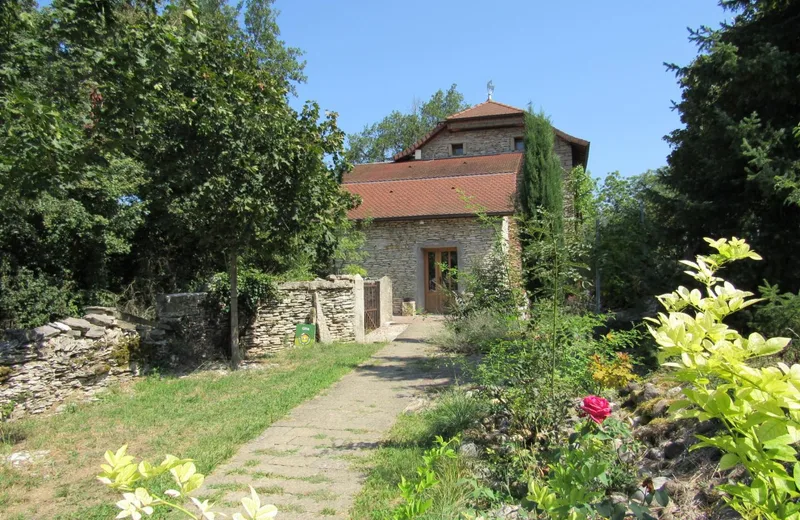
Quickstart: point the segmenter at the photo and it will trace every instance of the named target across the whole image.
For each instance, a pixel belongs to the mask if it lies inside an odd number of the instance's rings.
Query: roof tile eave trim
[[[477,218],[479,214],[477,211],[473,213],[453,213],[427,214],[400,216],[388,217],[372,217],[368,216],[352,218],[349,220],[359,221],[363,220],[378,221],[413,221],[425,219],[467,218]],[[515,210],[510,210],[506,211],[488,211],[482,213],[489,216],[510,216],[515,214]]]
[[[520,170],[519,166],[518,168],[514,169],[500,171],[486,172],[480,172],[464,174],[464,173],[449,175],[444,175],[425,177],[401,177],[389,179],[367,180],[344,182],[340,183],[344,185],[373,184],[379,183],[402,182],[413,180],[418,181],[441,179],[452,179],[484,176],[518,174]]]

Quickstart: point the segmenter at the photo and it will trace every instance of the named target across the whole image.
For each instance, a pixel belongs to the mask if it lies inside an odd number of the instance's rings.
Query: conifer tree
[[[523,267],[526,289],[531,297],[540,294],[545,288],[541,266],[544,260],[545,243],[561,243],[563,227],[563,190],[562,186],[563,172],[560,161],[554,149],[555,135],[548,118],[543,113],[535,114],[530,108],[525,115],[524,155],[521,181],[519,185],[518,210],[522,223],[520,238],[523,251]]]
[[[561,231],[563,226],[563,190],[562,186],[563,172],[560,162],[554,148],[555,135],[549,120],[543,113],[535,114],[529,109],[525,116],[524,157],[521,183],[519,187],[519,208],[521,215],[525,218],[537,217],[539,207],[552,217],[552,227],[551,231],[557,233]]]

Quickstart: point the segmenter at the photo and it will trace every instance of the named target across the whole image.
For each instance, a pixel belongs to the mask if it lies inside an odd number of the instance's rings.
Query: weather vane
[[[492,98],[494,90],[494,86],[492,81],[490,80],[487,84],[487,88],[488,100],[492,100]]]

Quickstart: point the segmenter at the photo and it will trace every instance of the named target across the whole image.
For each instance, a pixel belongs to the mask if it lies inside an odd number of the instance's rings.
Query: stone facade
[[[471,265],[483,259],[492,248],[494,237],[494,230],[483,226],[475,217],[393,221],[374,221],[366,231],[367,238],[364,247],[368,256],[362,263],[370,276],[389,276],[392,280],[394,299],[410,298],[416,300],[418,309],[424,305],[423,264],[422,252],[423,248],[444,247],[456,247],[460,270],[468,271]]]
[[[435,136],[421,147],[423,160],[451,158],[451,145],[455,143],[462,143],[464,147],[464,156],[470,156],[514,152],[514,139],[524,137],[523,121],[521,117],[518,124],[503,126],[472,128],[463,124],[449,123],[448,127]],[[555,136],[555,150],[565,171],[570,171],[573,166],[573,154],[572,145],[561,137]],[[481,126],[486,126],[490,123],[481,122]]]
[[[453,132],[446,129],[442,131],[422,147],[422,160],[428,160],[448,158],[452,157],[450,145],[454,143],[464,143],[464,156],[484,155],[510,152],[514,151],[514,138],[523,136],[525,130],[521,127],[507,127],[503,128],[478,129],[461,132]]]

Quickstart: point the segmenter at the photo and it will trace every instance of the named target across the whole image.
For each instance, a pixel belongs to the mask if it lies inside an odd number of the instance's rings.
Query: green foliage
[[[41,273],[35,273],[29,269],[22,267],[15,272],[10,269],[7,264],[0,264],[0,328],[29,328],[38,326],[58,318],[76,314],[78,310],[78,299],[75,294],[74,285],[69,281],[60,280]]]
[[[302,264],[313,272],[327,269],[353,199],[339,188],[340,175],[349,167],[342,157],[344,134],[337,128],[335,114],[323,114],[313,102],[296,111],[290,106],[288,96],[303,77],[298,49],[287,48],[280,39],[272,0],[248,0],[233,8],[225,2],[96,2],[92,0],[55,0],[48,8],[36,9],[31,2],[14,0],[0,5],[3,36],[0,52],[0,253],[13,274],[25,269],[91,301],[97,295],[120,292],[134,282],[147,298],[158,292],[186,289],[192,282],[224,268],[227,255],[241,256],[263,271],[280,273]],[[28,323],[40,318],[16,315],[6,319]],[[152,301],[137,306],[147,309]]]
[[[524,335],[515,339],[495,342],[475,370],[474,379],[490,393],[511,416],[516,428],[531,431],[543,441],[555,441],[573,406],[573,399],[596,390],[590,369],[591,356],[597,352],[606,353],[606,344],[593,338],[593,330],[604,323],[604,318],[588,314],[558,314],[555,335],[550,322],[552,308],[549,301],[543,301],[533,307],[528,327]],[[552,344],[559,345],[554,358]]]
[[[667,233],[665,242],[679,247],[681,257],[695,255],[703,246],[702,237],[742,235],[770,261],[754,265],[734,266],[729,276],[745,288],[754,289],[761,280],[768,279],[792,291],[800,290],[800,273],[794,252],[800,248],[800,237],[793,231],[800,227],[800,193],[797,189],[800,170],[800,145],[796,130],[800,116],[796,93],[800,88],[800,46],[796,37],[796,27],[800,14],[798,2],[765,0],[724,0],[720,4],[730,12],[732,20],[717,28],[703,27],[691,33],[691,40],[698,46],[699,54],[691,63],[683,67],[672,65],[683,92],[677,106],[683,125],[667,137],[673,148],[668,160],[670,167],[658,175],[671,192],[663,201],[662,223]]]
[[[564,174],[559,158],[554,149],[555,135],[549,120],[543,113],[535,114],[530,109],[525,115],[524,158],[519,195],[520,214],[525,218],[537,218],[540,207],[552,216],[550,223],[552,233],[559,233],[563,228],[563,192],[562,181]]]
[[[404,150],[420,139],[448,116],[468,108],[463,96],[454,83],[447,91],[439,90],[427,101],[423,103],[415,100],[410,113],[394,111],[379,122],[366,126],[360,133],[348,135],[348,150],[346,156],[351,163],[357,164],[388,161],[394,155]]]
[[[586,288],[589,284],[586,280],[587,266],[583,261],[586,257],[589,249],[583,237],[570,233],[564,233],[556,223],[560,217],[539,207],[532,217],[518,220],[522,242],[522,257],[523,271],[529,298],[549,298],[556,301],[558,306],[568,298],[576,304],[587,297]]]
[[[749,325],[751,329],[759,331],[768,336],[782,335],[800,340],[800,294],[781,293],[778,285],[771,285],[765,281],[763,286],[758,287],[764,303],[755,307],[755,311]],[[793,342],[780,354],[785,362],[794,363],[800,360],[799,346]]]
[[[485,405],[476,401],[476,397],[467,396],[463,391],[455,390],[446,392],[436,399],[433,407],[419,413],[401,414],[382,445],[369,459],[369,475],[351,513],[351,519],[391,520],[398,508],[398,486],[404,478],[412,487],[420,478],[417,469],[426,467],[423,457],[427,450],[442,448],[435,438],[448,437],[441,429],[451,432],[463,426],[472,426],[464,419],[456,414],[462,413],[476,420],[482,415]],[[444,518],[459,518],[459,513],[466,508],[471,492],[468,482],[470,467],[463,457],[454,458],[443,457],[433,467],[437,484],[421,493],[408,496],[418,503],[431,499],[431,505],[420,518],[427,520],[434,520]]]
[[[508,339],[520,333],[523,325],[519,317],[502,313],[490,308],[477,309],[460,318],[448,319],[442,332],[435,336],[434,341],[436,345],[448,352],[471,353],[485,351],[498,341]]]
[[[438,398],[434,407],[424,412],[424,420],[430,433],[431,440],[437,436],[446,437],[454,437],[471,427],[475,426],[488,412],[487,402],[473,394],[469,394],[459,389],[455,389],[446,392]]]
[[[601,429],[590,421],[586,421],[570,437],[569,444],[563,449],[554,451],[546,477],[536,477],[530,482],[528,500],[534,503],[536,512],[545,514],[544,518],[559,520],[576,520],[586,518],[610,518],[614,520],[624,520],[629,514],[638,519],[654,520],[654,516],[650,514],[650,506],[654,500],[661,506],[666,506],[668,498],[664,490],[649,490],[643,500],[629,500],[625,502],[615,502],[610,498],[611,492],[623,492],[629,495],[635,488],[636,469],[627,454],[635,452],[636,448],[629,429],[624,423],[608,418]]]
[[[267,274],[253,268],[243,268],[238,270],[238,278],[237,276],[239,310],[242,315],[244,324],[255,318],[257,309],[260,304],[275,298],[277,294],[277,279],[272,275]],[[208,285],[209,305],[225,315],[230,312],[230,280],[228,272],[221,272],[212,276]]]
[[[577,166],[567,173],[565,180],[565,192],[572,206],[572,215],[566,215],[571,217],[572,225],[568,231],[580,234],[591,230],[586,226],[593,223],[597,212],[595,196],[595,192],[597,187],[597,182],[583,166]]]
[[[363,277],[367,277],[367,272],[361,265],[369,255],[364,247],[366,240],[366,235],[365,230],[371,223],[371,219],[366,219],[359,222],[347,220],[343,223],[341,230],[341,235],[335,250],[332,255],[333,268],[333,272],[337,274],[360,275]]]
[[[591,255],[594,270],[599,270],[601,279],[600,296],[604,308],[617,309],[640,309],[652,300],[652,293],[666,289],[668,281],[675,275],[674,262],[679,256],[673,249],[663,244],[663,217],[660,212],[660,208],[654,201],[663,190],[657,172],[647,172],[637,176],[623,177],[616,171],[606,176],[597,193],[597,228]]]
[[[592,373],[592,378],[603,388],[619,389],[624,387],[629,383],[638,379],[633,370],[633,365],[629,354],[617,352],[615,357],[608,361],[604,360],[599,354],[592,355],[590,363],[590,369]]]
[[[106,464],[102,465],[102,473],[97,477],[100,482],[117,491],[122,491],[123,499],[115,504],[121,511],[117,518],[131,517],[135,520],[152,515],[157,508],[178,511],[182,517],[196,520],[214,518],[213,505],[208,500],[202,501],[188,495],[202,486],[206,476],[198,472],[192,459],[181,459],[168,454],[160,465],[154,465],[144,460],[136,463],[134,457],[126,454],[127,444],[115,452],[107,451],[105,455]],[[232,516],[233,520],[264,520],[276,516],[277,508],[273,505],[262,505],[256,491],[250,486],[251,495],[241,500],[244,513],[238,512]],[[151,486],[152,481],[165,474],[171,475],[173,482],[172,488],[158,495]],[[190,500],[197,512],[188,509],[182,504]]]
[[[504,237],[501,220],[487,215],[485,208],[473,202],[472,198],[462,194],[465,205],[470,212],[474,213],[482,226],[492,231],[492,246],[480,262],[476,262],[469,271],[460,271],[442,266],[444,275],[458,280],[458,288],[446,289],[450,316],[457,321],[465,318],[477,312],[487,312],[499,315],[516,316],[524,305],[525,299],[521,287],[521,274],[514,261],[514,253]]]
[[[770,364],[755,369],[749,361],[780,353],[790,341],[786,338],[765,338],[756,331],[745,337],[722,322],[729,316],[758,302],[751,292],[739,290],[716,274],[718,270],[732,262],[745,259],[761,260],[744,240],[734,239],[706,240],[716,252],[710,255],[698,255],[695,262],[682,261],[689,269],[685,272],[702,285],[703,290],[680,286],[676,291],[658,296],[666,312],[651,320],[650,331],[660,347],[664,358],[674,360],[664,364],[674,369],[676,379],[687,384],[683,391],[685,398],[669,407],[679,418],[716,419],[724,425],[724,430],[711,437],[698,435],[699,442],[691,448],[713,447],[722,451],[721,471],[743,464],[749,476],[747,480],[719,486],[731,507],[748,519],[800,519],[800,505],[795,501],[800,494],[800,464],[796,447],[800,439],[800,365]]]
[[[404,503],[396,508],[393,516],[394,520],[411,520],[421,517],[433,504],[433,499],[424,497],[440,482],[437,478],[436,466],[444,459],[456,459],[456,454],[451,445],[460,441],[456,438],[446,441],[439,435],[436,439],[436,446],[426,451],[423,457],[423,465],[417,468],[418,479],[416,483],[409,482],[403,475],[399,486]]]

